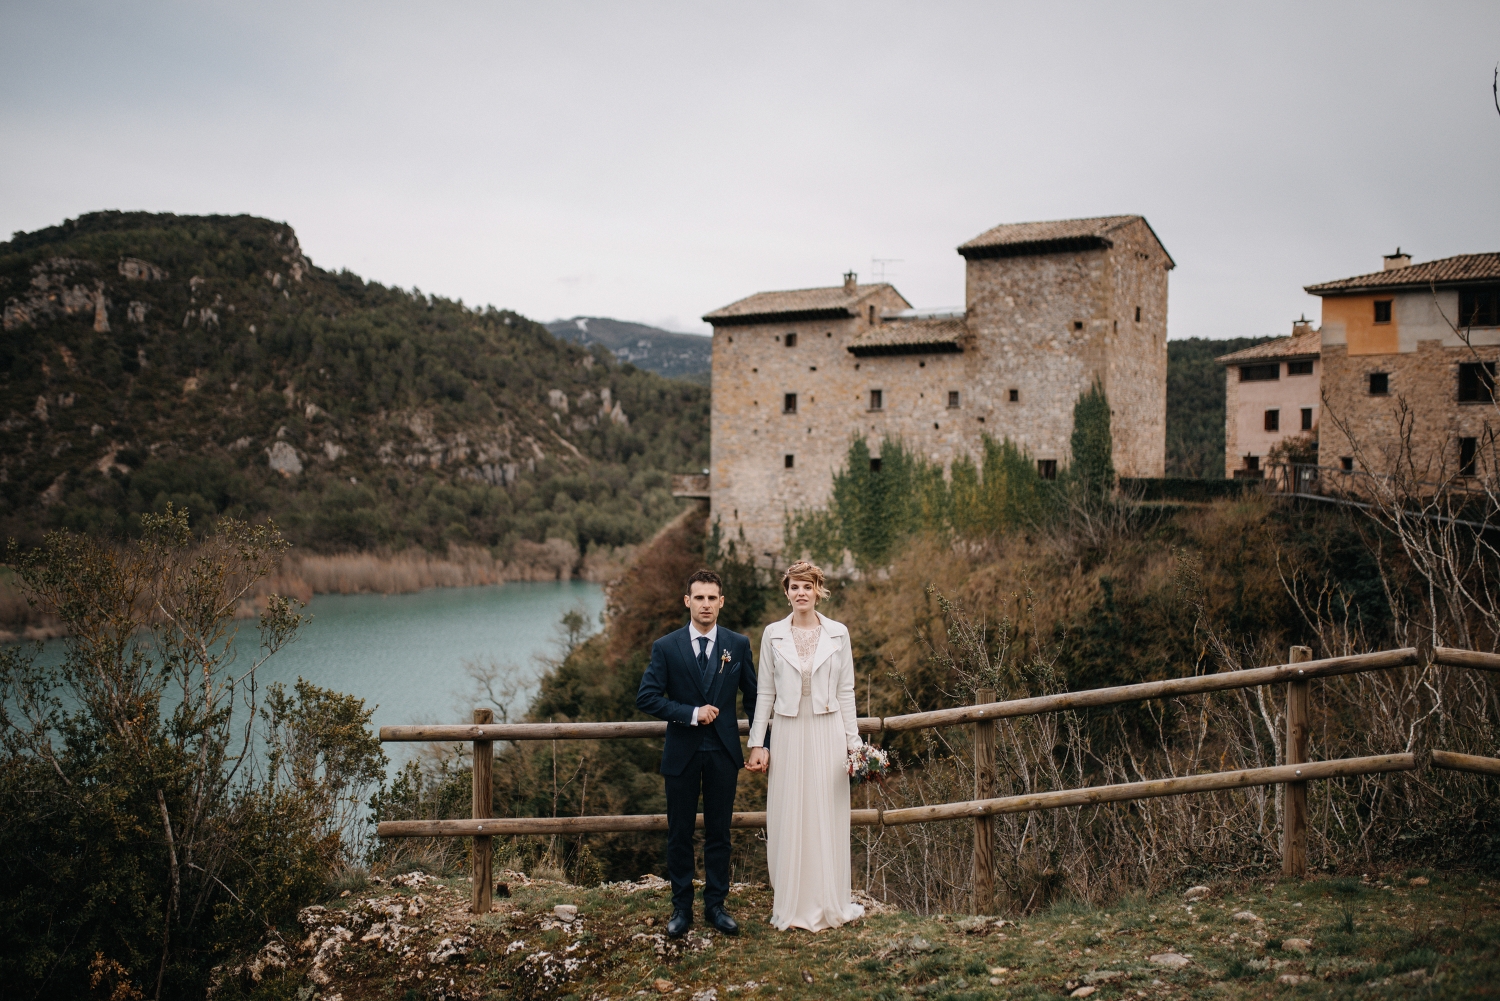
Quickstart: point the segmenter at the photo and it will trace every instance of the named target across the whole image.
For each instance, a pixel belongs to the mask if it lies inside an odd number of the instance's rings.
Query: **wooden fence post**
[[[492,836],[485,835],[473,837],[472,860],[472,913],[487,914],[491,910],[493,889],[492,866]],[[492,777],[493,741],[475,740],[473,744],[472,767],[473,782],[472,817],[477,820],[490,819],[492,812]],[[489,709],[474,709],[473,722],[479,725],[493,723],[493,711]]]
[[[1283,875],[1305,879],[1307,868],[1307,782],[1288,782],[1284,787],[1283,818]],[[1308,763],[1309,743],[1309,680],[1293,680],[1288,682],[1286,718],[1285,765],[1301,765]],[[1312,659],[1312,650],[1305,646],[1292,646],[1290,650],[1289,663],[1303,663]]]
[[[980,915],[994,914],[994,821],[992,816],[975,817],[973,876],[973,913]],[[995,722],[987,719],[974,723],[975,800],[994,798],[996,774]],[[993,703],[996,699],[996,691],[989,689],[981,689],[976,692],[976,704]]]

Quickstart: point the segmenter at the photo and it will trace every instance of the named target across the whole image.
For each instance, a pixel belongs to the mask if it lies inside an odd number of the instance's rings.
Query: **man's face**
[[[715,584],[694,581],[691,585],[689,594],[684,596],[684,603],[688,608],[693,621],[702,631],[706,631],[714,625],[724,604],[724,598]]]

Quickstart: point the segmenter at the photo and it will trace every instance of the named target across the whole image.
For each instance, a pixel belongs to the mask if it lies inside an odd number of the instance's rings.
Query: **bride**
[[[771,922],[780,931],[794,926],[813,931],[836,927],[863,916],[863,908],[851,901],[850,804],[847,752],[861,745],[855,713],[854,672],[848,628],[816,611],[817,600],[828,597],[823,570],[801,560],[787,568],[780,583],[793,609],[789,617],[765,627],[759,660],[756,705],[749,740],[748,770],[768,772],[767,817],[767,862],[774,898]],[[775,766],[771,765],[766,731],[774,705]]]

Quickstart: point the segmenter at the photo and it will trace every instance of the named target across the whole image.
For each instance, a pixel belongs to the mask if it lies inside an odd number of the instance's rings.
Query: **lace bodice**
[[[791,631],[801,670],[801,695],[811,696],[811,682],[813,671],[813,658],[821,633],[821,626],[816,626],[808,629],[792,626]]]

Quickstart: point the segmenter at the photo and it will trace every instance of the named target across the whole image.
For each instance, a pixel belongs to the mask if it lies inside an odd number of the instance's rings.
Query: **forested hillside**
[[[486,547],[498,558],[555,538],[582,552],[640,542],[681,508],[669,491],[669,474],[702,468],[708,455],[707,389],[621,364],[609,351],[561,342],[539,324],[514,313],[367,282],[353,273],[324,271],[308,260],[289,225],[247,216],[189,217],[101,211],[0,243],[0,298],[5,304],[0,369],[0,533],[32,543],[49,527],[115,535],[136,533],[141,514],[173,503],[190,508],[196,526],[217,513],[273,517],[297,545],[323,551],[459,544]]]

